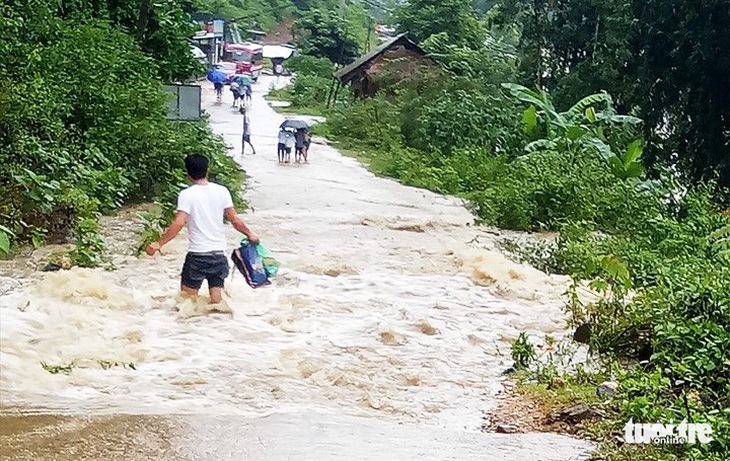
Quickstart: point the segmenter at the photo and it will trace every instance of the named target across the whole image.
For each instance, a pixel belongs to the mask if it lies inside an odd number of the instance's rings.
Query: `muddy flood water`
[[[561,298],[569,281],[509,261],[495,247],[495,234],[473,225],[473,218],[459,201],[374,176],[356,161],[323,144],[312,144],[309,165],[276,163],[277,130],[284,117],[274,112],[262,98],[274,79],[262,78],[255,89],[251,120],[256,155],[240,155],[241,116],[229,107],[230,93],[222,105],[213,104],[212,89],[204,86],[204,108],[210,113],[212,126],[233,148],[231,153],[250,177],[244,194],[251,207],[243,218],[283,265],[274,285],[254,291],[239,276],[227,281],[224,312],[209,312],[208,305],[178,298],[179,275],[187,244],[184,232],[155,258],[134,256],[139,222],[132,212],[106,220],[116,270],[80,269],[48,273],[33,270],[33,257],[0,265],[0,458],[11,460],[150,459],[169,460],[570,460],[587,459],[589,443],[553,434],[481,434],[482,419],[497,407],[504,369],[510,365],[509,344],[524,329],[537,337],[564,335],[565,321]],[[232,250],[241,237],[229,226],[227,237]]]

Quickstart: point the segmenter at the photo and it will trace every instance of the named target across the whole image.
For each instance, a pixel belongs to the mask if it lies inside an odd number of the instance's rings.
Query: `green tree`
[[[420,43],[435,34],[444,33],[451,44],[466,46],[473,48],[478,48],[482,46],[486,36],[485,31],[475,14],[471,2],[466,0],[410,0],[396,11],[399,32],[408,32]]]
[[[114,0],[60,0],[54,12],[60,17],[80,21],[95,19],[107,21],[133,36],[142,50],[157,61],[159,75],[164,81],[183,80],[187,79],[199,69],[199,65],[190,52],[187,39],[193,32],[189,15],[184,11],[192,8],[189,0],[133,0],[122,2]]]
[[[356,38],[348,27],[347,23],[340,18],[337,11],[333,10],[314,9],[306,12],[296,21],[296,28],[299,45],[304,53],[329,58],[332,62],[343,64],[351,61],[360,54],[360,47]]]
[[[521,38],[518,50],[522,83],[552,91],[558,108],[567,109],[567,103],[599,91],[610,90],[616,97],[616,105],[623,111],[632,110],[645,121],[647,144],[646,158],[650,166],[675,163],[689,179],[700,180],[717,176],[725,186],[730,185],[730,149],[728,145],[730,126],[730,54],[726,51],[730,40],[730,11],[727,0],[713,0],[666,2],[657,0],[503,0],[498,20],[503,24],[518,24],[521,29]]]
[[[257,28],[265,30],[271,29],[279,22],[294,15],[298,11],[294,1],[287,0],[195,0],[195,6],[199,12],[206,13],[211,16],[234,22],[245,28]]]
[[[634,7],[637,22],[642,24],[637,41],[636,77],[639,83],[632,101],[640,107],[642,116],[647,123],[647,132],[650,142],[650,153],[654,161],[672,161],[675,154],[681,168],[690,178],[701,179],[717,175],[724,186],[730,185],[730,7],[727,0],[677,0],[670,2],[652,0],[636,1]]]

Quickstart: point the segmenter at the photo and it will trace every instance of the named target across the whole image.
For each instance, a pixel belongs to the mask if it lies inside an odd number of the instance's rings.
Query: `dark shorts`
[[[214,83],[214,87],[216,91],[221,91],[223,88],[223,84],[221,83]]]
[[[251,144],[251,140],[250,135],[248,135],[244,134],[242,137],[243,142]]]
[[[208,280],[208,287],[214,287],[223,288],[225,279],[229,273],[229,269],[228,260],[224,253],[188,253],[184,263],[181,276],[183,285],[190,288],[197,289],[201,287],[203,280]]]

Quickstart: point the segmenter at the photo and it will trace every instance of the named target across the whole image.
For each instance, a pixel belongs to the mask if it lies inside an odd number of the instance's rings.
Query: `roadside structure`
[[[429,57],[425,51],[407,37],[407,33],[403,33],[385,42],[378,47],[336,72],[335,77],[339,86],[350,84],[356,97],[360,98],[373,96],[384,86],[384,81],[375,77],[387,72],[390,82],[401,81],[426,68],[435,68],[439,66]]]

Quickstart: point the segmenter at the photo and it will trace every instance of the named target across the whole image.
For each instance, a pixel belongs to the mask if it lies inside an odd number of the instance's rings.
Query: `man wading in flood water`
[[[151,243],[146,249],[146,253],[152,256],[177,235],[187,223],[188,227],[189,249],[182,269],[181,288],[184,295],[196,296],[204,280],[208,281],[211,303],[221,303],[225,277],[230,273],[226,253],[226,240],[224,230],[224,218],[228,220],[236,230],[242,233],[253,243],[258,243],[259,239],[254,235],[236,213],[230,192],[225,187],[208,181],[208,159],[200,154],[189,155],[185,160],[187,173],[192,185],[180,192],[178,199],[177,212],[173,221],[162,237],[156,242]]]

